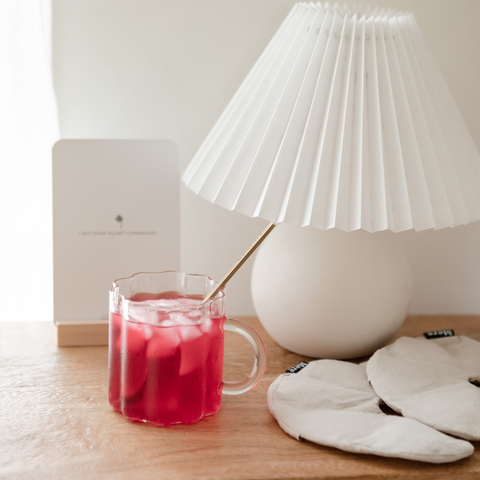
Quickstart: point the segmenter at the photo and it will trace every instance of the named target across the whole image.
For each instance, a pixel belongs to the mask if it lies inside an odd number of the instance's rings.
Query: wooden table
[[[218,479],[314,479],[352,478],[371,479],[480,479],[480,442],[476,442],[473,456],[453,464],[433,465],[410,461],[349,453],[293,439],[283,432],[268,411],[266,400],[268,385],[287,368],[306,358],[293,354],[276,345],[254,317],[246,320],[259,332],[266,344],[268,359],[267,371],[261,383],[251,392],[238,396],[223,396],[221,411],[193,425],[177,425],[165,428],[158,428],[145,424],[132,423],[110,409],[107,400],[107,347],[57,347],[55,328],[50,323],[0,323],[0,479]],[[410,317],[398,335],[418,336],[425,331],[454,327],[456,334],[466,334],[480,341],[480,317]],[[226,378],[240,376],[252,359],[248,344],[239,344],[234,334],[228,334],[226,350]]]

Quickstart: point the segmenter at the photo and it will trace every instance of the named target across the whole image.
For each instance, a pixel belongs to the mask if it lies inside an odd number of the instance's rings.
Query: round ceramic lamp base
[[[298,354],[319,358],[346,359],[368,355],[386,344],[405,320],[411,296],[411,274],[405,254],[391,232],[369,233],[361,230],[347,233],[336,229],[324,231],[309,227],[299,228],[284,224],[279,224],[261,246],[255,259],[252,275],[252,296],[257,315],[267,331],[279,345]]]

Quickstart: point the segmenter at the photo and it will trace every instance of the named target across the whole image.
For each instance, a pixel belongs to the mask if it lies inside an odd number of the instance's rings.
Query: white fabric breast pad
[[[375,391],[387,405],[404,416],[414,419],[441,431],[470,440],[480,440],[480,388],[469,382],[480,381],[480,343],[467,337],[455,336],[445,338],[431,339],[402,337],[392,344],[377,351],[367,363],[367,376]]]
[[[283,374],[273,382],[268,391],[268,408],[284,431],[296,439],[302,439],[352,452],[371,454],[435,463],[451,462],[473,454],[473,446],[468,442],[450,437],[414,420],[384,414],[379,407],[381,401],[368,382],[364,366],[333,360],[319,360],[310,363],[298,373]]]

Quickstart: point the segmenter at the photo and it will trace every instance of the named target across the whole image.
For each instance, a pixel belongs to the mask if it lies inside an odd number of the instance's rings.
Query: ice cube
[[[209,339],[208,335],[204,334],[198,326],[182,326],[180,329],[180,334],[182,341],[180,345],[181,353],[180,375],[185,375],[196,370],[203,370],[205,361],[208,353],[209,343]]]
[[[129,305],[129,307],[126,313],[127,313],[128,317],[127,317],[129,320],[140,321],[144,315],[145,312],[145,308],[132,305]]]
[[[184,312],[176,311],[174,312],[170,312],[170,319],[177,325],[186,325],[190,326],[196,324],[196,321],[191,319],[186,316]]]
[[[148,324],[143,324],[143,328],[144,336],[145,340],[149,340],[152,336],[152,327]]]
[[[181,340],[178,329],[177,327],[153,327],[153,335],[149,342],[147,356],[158,358],[171,356],[179,346]]]
[[[200,325],[201,330],[205,333],[209,333],[211,330],[213,323],[212,319],[208,317],[204,323]]]
[[[134,305],[130,304],[128,311],[128,319],[136,322],[147,323],[156,323],[157,318],[156,311],[152,309],[145,305]]]
[[[153,330],[153,335],[149,343],[147,355],[148,359],[147,376],[145,384],[145,413],[146,417],[150,422],[161,425],[167,425],[175,422],[176,414],[178,407],[178,390],[180,359],[180,337],[178,333],[178,327],[155,327]]]
[[[134,396],[142,387],[144,383],[146,375],[146,352],[148,340],[152,335],[149,325],[127,321],[125,324],[125,350],[123,354],[124,358],[124,375],[122,380],[123,384],[123,395],[128,398]]]
[[[202,312],[199,310],[193,310],[185,313],[185,317],[189,319],[196,324],[197,324],[201,321],[202,317]]]
[[[159,324],[160,327],[172,327],[177,325],[177,323],[171,320],[169,316],[168,319],[162,320]]]
[[[183,298],[178,298],[178,303],[182,304],[183,305],[190,305],[192,306],[200,304],[202,300],[200,299],[195,298],[181,297]]]
[[[155,325],[162,325],[165,323],[163,322],[168,322],[171,320],[169,314],[163,311],[155,311],[156,317],[154,324]]]
[[[198,325],[193,324],[191,325],[182,325],[180,328],[180,335],[182,342],[190,342],[194,340],[203,335],[203,333],[199,327]]]
[[[155,299],[153,300],[149,300],[148,303],[158,306],[168,308],[166,309],[171,308],[178,304],[180,302],[176,299]]]

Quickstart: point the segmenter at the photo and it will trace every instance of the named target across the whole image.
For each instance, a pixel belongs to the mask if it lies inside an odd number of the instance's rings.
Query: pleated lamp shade
[[[337,228],[346,231],[362,229],[372,232],[389,229],[393,231],[435,229],[465,224],[480,218],[480,156],[433,58],[426,46],[413,14],[393,10],[342,6],[317,3],[297,3],[291,11],[233,98],[184,173],[183,180],[187,187],[202,197],[225,208],[278,223],[284,222],[297,226],[312,226],[322,229]]]

